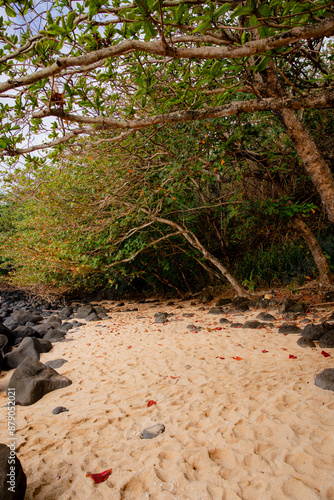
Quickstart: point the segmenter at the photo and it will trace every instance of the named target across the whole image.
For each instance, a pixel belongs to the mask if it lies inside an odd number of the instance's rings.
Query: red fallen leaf
[[[288,350],[285,348],[281,348],[281,350],[286,351]]]
[[[322,350],[321,353],[324,357],[329,357],[330,355],[330,354]]]
[[[240,360],[244,359],[238,356],[234,357],[233,358],[233,359],[238,360]]]
[[[216,360],[218,357],[218,359],[222,359],[222,360],[226,358],[220,356],[216,356]]]
[[[269,351],[266,350],[262,350],[262,353],[267,353]]]
[[[153,400],[150,400],[149,402],[148,400],[147,407],[150,407],[154,405],[157,405],[157,402]]]
[[[297,359],[297,356],[296,356],[289,354],[289,359]]]
[[[223,329],[221,328],[223,327],[216,327],[215,330],[219,330],[218,331]]]
[[[87,472],[86,477],[91,477],[96,484],[102,483],[108,479],[112,471],[112,469],[109,469],[105,471],[104,472],[92,474],[93,473],[88,473]]]
[[[130,345],[126,347],[128,348],[126,349],[131,349],[132,347],[132,345]]]

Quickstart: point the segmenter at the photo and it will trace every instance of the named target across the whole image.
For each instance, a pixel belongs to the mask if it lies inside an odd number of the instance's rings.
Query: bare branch
[[[240,46],[236,45],[224,47],[215,47],[211,46],[184,48],[170,48],[171,53],[167,54],[177,59],[184,58],[210,59],[239,58],[257,54],[261,54],[271,50],[289,45],[303,39],[312,39],[326,36],[330,36],[334,34],[334,16],[314,24],[295,28],[285,32],[277,34],[271,37],[251,41]],[[11,79],[4,83],[0,84],[0,94],[11,89],[29,85],[41,80],[60,73],[68,67],[81,66],[87,66],[108,58],[113,58],[128,53],[139,51],[150,54],[166,56],[166,49],[162,41],[146,42],[139,40],[127,40],[115,45],[91,52],[82,56],[74,57],[60,57],[55,63],[48,67],[21,78],[17,79]]]

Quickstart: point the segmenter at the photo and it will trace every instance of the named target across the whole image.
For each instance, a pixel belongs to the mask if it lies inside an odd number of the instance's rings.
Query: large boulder
[[[8,345],[12,346],[15,344],[16,338],[16,337],[9,328],[7,328],[4,324],[0,323],[0,334],[5,336],[8,340]]]
[[[319,347],[323,349],[324,348],[334,348],[334,329],[328,331],[323,335],[322,335],[319,341]]]
[[[308,338],[313,341],[316,341],[320,339],[332,326],[325,323],[321,324],[318,324],[308,323],[301,332],[301,336],[304,337]]]
[[[65,333],[57,329],[53,328],[52,327],[43,338],[44,340],[48,340],[53,343],[58,342],[64,340],[65,336]]]
[[[18,325],[13,331],[14,336],[15,334],[16,340],[17,338],[34,337],[39,336],[35,330],[31,326],[23,325]]]
[[[44,352],[42,347],[37,338],[28,337],[23,339],[18,348],[11,352],[7,353],[4,357],[4,361],[6,369],[10,370],[11,369],[16,368],[28,357],[36,360],[40,360],[40,353]]]
[[[324,370],[315,377],[315,385],[326,390],[330,390],[334,391],[334,368],[329,368]]]
[[[26,476],[23,470],[20,462],[15,453],[15,439],[13,443],[9,442],[9,446],[0,443],[0,496],[1,500],[24,500],[26,489]]]
[[[48,318],[44,324],[48,329],[53,328],[58,328],[61,326],[62,322],[62,320],[57,316],[53,315],[49,317]]]
[[[10,346],[9,346],[7,337],[4,335],[0,334],[0,352],[2,352],[4,354],[10,351]]]
[[[48,393],[68,386],[72,384],[71,380],[66,377],[59,374],[51,368],[32,358],[26,358],[15,370],[9,382],[7,392],[10,388],[15,390],[15,400],[16,404],[24,406],[32,405]]]
[[[276,319],[274,316],[266,312],[260,312],[256,317],[256,319],[260,319],[259,320],[268,322],[275,321]]]
[[[16,310],[11,314],[10,318],[17,324],[20,325],[24,325],[28,322],[37,323],[43,320],[43,317],[31,311],[25,310]]]
[[[39,342],[43,350],[41,351],[45,353],[46,353],[50,351],[52,348],[53,347],[51,342],[48,340],[44,338],[42,339],[38,339]]]
[[[72,315],[73,311],[72,307],[70,307],[66,306],[62,308],[59,313],[59,317],[63,320],[65,320],[69,318]]]
[[[285,324],[280,325],[282,326],[278,329],[278,333],[283,334],[298,334],[302,332],[302,331],[299,327],[294,324],[283,323]]]
[[[90,305],[82,305],[78,310],[76,316],[77,319],[83,319],[87,317],[91,314],[95,312],[95,309]]]
[[[231,303],[231,307],[235,308],[234,309],[234,310],[242,312],[249,310],[250,299],[249,299],[245,297],[236,297]]]
[[[279,313],[283,314],[288,312],[293,313],[305,313],[307,309],[306,305],[302,303],[299,303],[293,299],[287,298],[285,299],[284,299],[280,307],[279,308]]]

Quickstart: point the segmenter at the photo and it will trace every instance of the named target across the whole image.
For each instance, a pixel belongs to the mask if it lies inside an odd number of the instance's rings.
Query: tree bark
[[[292,220],[291,223],[296,227],[303,237],[311,252],[316,264],[319,271],[320,277],[320,285],[324,287],[328,287],[332,284],[333,276],[328,264],[327,260],[317,240],[312,232],[307,225],[300,216],[296,215]]]
[[[304,167],[318,192],[325,209],[328,215],[329,220],[334,224],[334,181],[330,169],[310,135],[293,110],[284,108],[281,112],[287,132],[295,148],[303,162]]]
[[[203,257],[214,265],[229,282],[239,296],[250,297],[250,295],[242,286],[238,281],[220,261],[213,255],[202,245],[198,239],[195,234],[171,220],[160,217],[153,217],[156,221],[170,226],[179,231],[179,232],[191,245],[202,253]]]

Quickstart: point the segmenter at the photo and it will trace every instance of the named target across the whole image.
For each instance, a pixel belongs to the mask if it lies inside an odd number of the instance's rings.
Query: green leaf
[[[47,29],[47,33],[50,35],[66,34],[66,30],[63,28],[55,24],[52,24],[54,25],[50,25]]]
[[[214,13],[214,17],[217,18],[224,15],[224,14],[230,10],[231,6],[231,4],[230,3],[226,3],[217,9],[218,10]]]
[[[15,10],[11,7],[7,5],[6,4],[5,9],[7,16],[12,17],[16,17],[17,14],[16,14]]]
[[[73,23],[75,18],[77,17],[76,12],[70,12],[67,16],[67,26],[69,29],[73,29]]]
[[[269,17],[273,14],[272,13],[268,5],[268,4],[263,3],[259,6],[258,11],[262,17]]]
[[[256,67],[256,72],[260,72],[264,70],[268,64],[272,59],[272,57],[270,56],[264,56],[261,60],[259,64]]]
[[[249,24],[251,27],[255,26],[259,24],[259,20],[258,19],[255,15],[251,15],[249,19]]]

